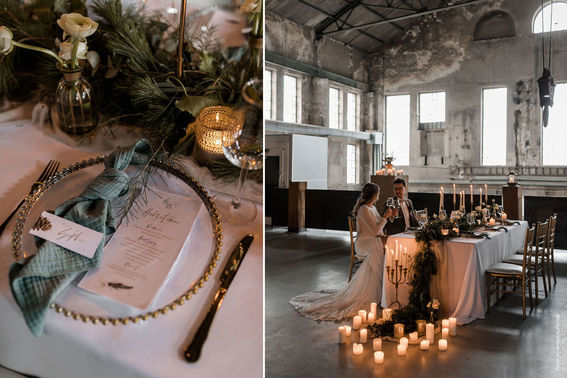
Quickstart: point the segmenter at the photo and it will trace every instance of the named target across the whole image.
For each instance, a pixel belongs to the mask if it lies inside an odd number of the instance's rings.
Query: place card
[[[128,222],[123,222],[105,248],[100,268],[90,271],[82,280],[78,286],[89,291],[144,310],[150,305],[175,262],[193,226],[194,221],[202,205],[202,201],[153,189],[147,191],[147,197],[136,217]]]
[[[29,233],[58,245],[69,250],[89,258],[93,257],[103,238],[103,234],[68,220],[45,211],[43,211],[41,215],[32,228]]]

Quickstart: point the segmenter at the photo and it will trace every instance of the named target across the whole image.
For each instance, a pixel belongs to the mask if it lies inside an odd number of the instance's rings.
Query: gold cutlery
[[[222,272],[220,278],[220,284],[210,308],[207,314],[200,325],[190,344],[186,349],[184,354],[185,358],[188,362],[195,362],[199,359],[203,345],[206,339],[214,317],[221,305],[225,295],[249,248],[253,241],[254,236],[249,234],[242,239],[236,246]]]

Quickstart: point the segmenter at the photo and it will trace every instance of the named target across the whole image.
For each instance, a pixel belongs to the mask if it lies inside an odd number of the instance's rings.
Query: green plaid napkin
[[[33,334],[37,337],[42,336],[47,310],[50,304],[61,291],[82,272],[86,271],[99,266],[101,261],[104,241],[104,237],[93,257],[90,259],[47,241],[42,244],[36,255],[32,256],[23,262],[13,263],[10,269],[10,282],[13,295],[22,312],[27,325]],[[65,202],[54,211],[56,215],[107,235],[114,233],[116,228],[115,221],[111,209],[110,201],[128,191],[128,176],[124,171],[128,165],[143,165],[150,159],[153,153],[151,146],[146,140],[140,140],[134,146],[116,149],[105,161],[105,170],[91,182],[82,194]]]

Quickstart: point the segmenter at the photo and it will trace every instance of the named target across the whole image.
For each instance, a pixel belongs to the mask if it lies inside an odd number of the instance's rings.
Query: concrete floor
[[[351,342],[341,346],[337,342],[337,323],[329,322],[319,323],[302,317],[287,303],[291,297],[312,290],[341,287],[347,282],[350,247],[348,232],[312,230],[299,234],[288,234],[285,229],[266,230],[265,301],[265,360],[266,377],[365,377],[372,376],[407,377],[567,377],[567,251],[556,251],[558,282],[550,296],[539,304],[525,321],[521,317],[521,297],[509,295],[498,302],[484,320],[477,320],[468,325],[458,327],[458,337],[450,338],[448,352],[439,352],[436,347],[424,353],[416,346],[410,346],[407,357],[398,357],[395,352],[396,343],[384,341],[385,364],[374,365],[371,344],[366,344],[363,356],[353,356]]]

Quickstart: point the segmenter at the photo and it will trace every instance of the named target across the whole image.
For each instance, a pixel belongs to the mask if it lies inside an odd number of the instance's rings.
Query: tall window
[[[357,94],[349,92],[347,94],[347,130],[353,131],[357,130],[358,118],[358,106],[357,102],[358,102]]]
[[[567,4],[566,2],[554,0],[553,2],[546,5],[537,13],[532,26],[532,33],[541,33],[543,25],[543,32],[549,32],[551,26],[551,31],[567,30]]]
[[[341,127],[341,111],[340,90],[336,88],[330,87],[329,90],[329,127],[337,129]]]
[[[284,75],[284,92],[283,121],[288,122],[297,123],[299,122],[298,113],[298,78],[293,76],[288,75]]]
[[[358,183],[358,146],[349,144],[347,146],[347,184],[354,184]]]
[[[409,165],[410,127],[410,95],[386,96],[386,153],[395,157],[395,164],[400,165]]]
[[[443,124],[445,121],[445,92],[433,92],[429,93],[421,93],[419,96],[419,119],[420,129],[428,129],[443,128]]]
[[[270,70],[264,70],[263,90],[264,98],[264,115],[265,119],[273,119],[272,108],[272,103],[273,97],[272,88],[273,72]]]
[[[565,137],[566,133],[565,122],[567,118],[567,83],[556,84],[554,95],[554,106],[549,109],[549,122],[547,127],[543,127],[543,165],[567,165],[567,148],[565,148]]]
[[[507,117],[507,89],[505,88],[499,88],[483,89],[482,108],[482,165],[506,165],[506,139]]]

